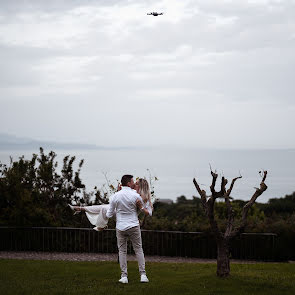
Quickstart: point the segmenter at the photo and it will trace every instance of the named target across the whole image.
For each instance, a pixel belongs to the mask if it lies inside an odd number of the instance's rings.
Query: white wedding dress
[[[85,211],[86,215],[90,223],[96,227],[92,228],[97,231],[106,227],[108,222],[108,219],[106,215],[107,211],[109,207],[109,204],[105,204],[103,205],[95,205],[82,207],[86,210]],[[152,209],[149,203],[149,202],[143,204],[143,207],[148,210],[150,216],[152,216]]]
[[[86,215],[90,223],[95,226],[93,229],[98,231],[100,227],[101,228],[105,228],[106,227],[108,222],[108,218],[106,216],[107,211],[109,207],[109,204],[104,204],[106,205],[99,205],[87,206],[83,207],[85,210]]]

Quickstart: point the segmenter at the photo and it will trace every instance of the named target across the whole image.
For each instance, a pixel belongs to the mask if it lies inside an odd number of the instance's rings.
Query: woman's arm
[[[148,200],[145,210],[146,209],[147,212],[149,216],[152,216],[152,211],[153,211],[151,206]]]
[[[142,207],[141,212],[143,212],[146,216],[151,215],[150,213],[146,208]]]
[[[145,208],[144,203],[142,200],[138,199],[137,198],[136,204],[138,209],[142,212],[147,216],[150,215],[148,216],[152,216],[152,208],[151,210],[149,203],[148,206],[147,204],[148,208]]]
[[[148,210],[144,208],[143,202],[141,198],[138,198],[136,201],[136,205],[138,209],[146,215],[149,215]]]

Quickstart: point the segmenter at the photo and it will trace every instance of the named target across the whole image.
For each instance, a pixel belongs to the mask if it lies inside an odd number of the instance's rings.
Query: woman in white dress
[[[69,205],[71,209],[76,212],[74,214],[84,211],[87,217],[91,224],[96,226],[93,229],[97,231],[101,231],[107,227],[108,219],[106,216],[106,213],[109,207],[109,204],[105,204],[103,205],[99,205],[85,206],[83,207],[79,206],[75,206]],[[151,199],[151,195],[148,182],[145,179],[141,178],[135,182],[134,188],[141,197],[143,202],[143,208],[140,210],[147,216],[152,216],[153,206]],[[118,189],[121,190],[120,186]]]

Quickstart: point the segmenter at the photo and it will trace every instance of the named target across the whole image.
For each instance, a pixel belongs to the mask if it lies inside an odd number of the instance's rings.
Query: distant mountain
[[[0,133],[0,150],[27,150],[38,149],[42,147],[46,149],[54,149],[52,150],[61,149],[73,150],[77,149],[100,150],[123,149],[125,148],[114,148],[99,146],[93,144],[75,143],[61,143],[50,141],[43,141],[35,140],[30,138],[13,136],[14,135]]]

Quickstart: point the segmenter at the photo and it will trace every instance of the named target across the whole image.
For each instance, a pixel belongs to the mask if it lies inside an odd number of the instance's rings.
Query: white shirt
[[[111,198],[110,205],[106,215],[107,218],[111,218],[116,213],[116,228],[121,231],[124,231],[133,227],[139,226],[139,222],[137,212],[136,200],[139,199],[142,203],[142,199],[138,193],[134,190],[127,186],[123,186],[121,190],[113,195]]]

